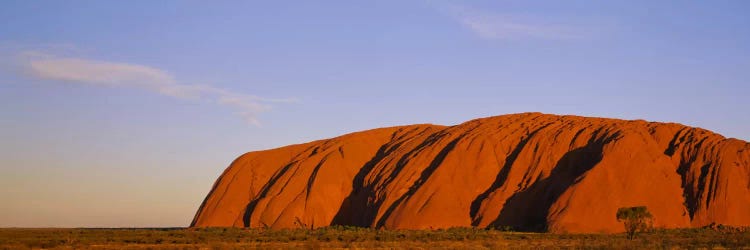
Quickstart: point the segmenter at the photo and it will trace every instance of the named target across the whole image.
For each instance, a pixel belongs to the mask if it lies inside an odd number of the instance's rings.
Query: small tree
[[[638,232],[642,232],[648,230],[652,225],[652,221],[653,217],[649,211],[648,211],[646,206],[637,206],[635,207],[623,207],[618,209],[616,216],[617,220],[623,222],[629,239],[633,239]]]

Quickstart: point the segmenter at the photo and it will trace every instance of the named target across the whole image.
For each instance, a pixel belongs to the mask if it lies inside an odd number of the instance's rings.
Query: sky
[[[186,227],[215,180],[233,159],[245,152],[322,139],[370,128],[421,123],[453,125],[475,118],[522,112],[536,112],[672,122],[709,129],[728,137],[750,140],[750,1],[647,1],[643,0],[573,1],[389,1],[18,1],[0,2],[0,201],[0,227]]]

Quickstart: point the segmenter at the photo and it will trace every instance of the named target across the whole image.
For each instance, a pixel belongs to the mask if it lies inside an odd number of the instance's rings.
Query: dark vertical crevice
[[[604,145],[618,136],[618,133],[604,137],[596,137],[597,131],[585,146],[570,151],[564,154],[558,161],[547,178],[536,180],[527,188],[510,196],[506,201],[498,217],[488,227],[509,227],[519,231],[544,232],[548,231],[548,223],[547,218],[550,208],[569,187],[580,180],[583,175],[602,160],[602,150]]]
[[[505,161],[494,181],[492,185],[474,199],[470,206],[470,215],[472,219],[472,226],[477,226],[481,218],[477,217],[480,208],[483,201],[493,192],[505,184],[512,166],[518,156],[526,145],[538,132],[551,125],[553,123],[548,123],[533,131],[523,138],[520,141],[512,151],[506,156]]]
[[[250,224],[250,219],[255,208],[259,200],[266,197],[271,187],[288,171],[291,167],[297,163],[296,161],[293,161],[284,166],[281,170],[270,179],[261,189],[260,194],[254,198],[256,199],[251,200],[246,207],[243,216],[243,221],[244,227],[249,227],[251,223]]]
[[[458,137],[450,142],[440,151],[427,168],[424,169],[417,180],[414,184],[410,189],[390,205],[388,208],[380,218],[375,227],[383,227],[386,220],[391,214],[402,202],[406,200],[414,194],[427,180],[437,168],[444,160],[448,153],[450,153],[455,147],[455,146],[462,137]]]
[[[346,225],[364,227],[369,226],[375,215],[370,206],[370,198],[373,192],[373,185],[365,185],[364,180],[367,175],[371,172],[374,167],[393,151],[399,148],[403,142],[395,143],[392,141],[381,146],[373,157],[363,165],[353,179],[352,184],[352,190],[343,201],[338,211],[332,220],[331,225]],[[396,132],[393,133],[392,139],[396,138]]]

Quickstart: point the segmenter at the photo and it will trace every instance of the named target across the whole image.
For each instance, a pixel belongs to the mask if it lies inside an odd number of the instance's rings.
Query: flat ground
[[[628,240],[624,234],[569,234],[525,233],[465,228],[442,230],[380,230],[361,228],[333,227],[313,230],[272,230],[221,228],[197,229],[173,228],[138,229],[0,229],[0,249],[252,249],[261,248],[284,249],[352,248],[405,249],[493,249],[516,248],[624,248],[628,249],[659,248],[673,249],[714,248],[750,248],[750,232],[741,230],[699,229],[659,230],[641,234],[635,240]]]

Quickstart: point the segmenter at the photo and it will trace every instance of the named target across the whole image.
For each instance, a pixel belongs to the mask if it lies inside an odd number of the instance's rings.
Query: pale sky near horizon
[[[451,125],[475,118],[521,112],[536,112],[672,122],[705,128],[731,138],[750,139],[750,1],[508,1],[211,1],[8,1],[0,2],[0,227],[150,227],[187,226],[216,178],[234,158],[245,152],[310,141],[377,127],[422,123]]]

